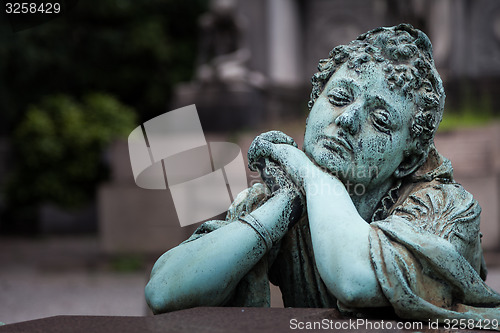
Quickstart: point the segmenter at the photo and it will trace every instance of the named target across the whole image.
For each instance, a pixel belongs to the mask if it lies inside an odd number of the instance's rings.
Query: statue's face
[[[373,188],[389,180],[404,159],[404,154],[414,143],[410,136],[410,123],[417,106],[399,90],[390,90],[386,82],[382,64],[370,62],[364,65],[360,72],[348,69],[346,64],[342,65],[332,76],[316,101],[309,115],[304,141],[304,151],[320,166],[326,168],[344,182],[352,185],[361,184],[367,189]]]

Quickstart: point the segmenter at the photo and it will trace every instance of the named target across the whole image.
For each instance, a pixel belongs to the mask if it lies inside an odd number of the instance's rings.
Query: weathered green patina
[[[486,272],[480,242],[479,222],[480,208],[472,196],[453,180],[451,163],[437,152],[432,141],[442,115],[445,96],[441,80],[434,66],[430,41],[425,34],[406,24],[390,28],[379,28],[362,35],[349,44],[334,48],[328,58],[320,61],[318,74],[314,74],[310,105],[311,110],[306,127],[303,150],[299,150],[292,139],[283,133],[275,131],[262,134],[255,139],[248,152],[250,169],[259,170],[266,185],[258,184],[240,194],[230,208],[226,221],[211,221],[204,224],[185,242],[164,254],[154,266],[146,291],[147,303],[156,314],[196,306],[230,305],[235,306],[269,306],[269,280],[281,288],[285,307],[337,307],[346,314],[388,316],[420,320],[455,318],[460,319],[487,320],[500,319],[500,296],[483,282]]]

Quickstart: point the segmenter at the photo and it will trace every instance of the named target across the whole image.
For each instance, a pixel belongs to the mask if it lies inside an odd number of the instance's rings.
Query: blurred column
[[[269,49],[270,53],[269,58],[269,64],[270,68],[269,72],[272,82],[279,84],[290,86],[301,84],[301,68],[302,70],[301,61],[302,50],[301,25],[300,14],[298,1],[294,0],[271,0],[268,2],[269,10],[269,31],[270,41]]]
[[[449,63],[449,59],[451,48],[451,43],[453,39],[452,14],[452,5],[451,0],[440,0],[438,1],[433,1],[430,5],[429,15],[430,17],[428,26],[429,30],[429,35],[432,41],[434,58],[437,67],[440,69],[441,77],[448,73],[443,71]]]

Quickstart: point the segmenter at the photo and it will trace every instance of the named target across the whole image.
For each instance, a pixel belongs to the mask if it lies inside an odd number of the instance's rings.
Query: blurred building
[[[483,94],[494,96],[500,92],[500,1],[494,0],[310,0],[256,0],[238,2],[238,9],[247,22],[247,40],[252,56],[250,63],[251,68],[267,74],[270,84],[270,97],[276,104],[269,112],[287,113],[300,111],[292,108],[305,106],[301,101],[308,97],[310,77],[315,71],[319,59],[327,57],[330,50],[337,45],[347,43],[362,33],[379,26],[390,26],[405,22],[423,30],[430,38],[434,47],[434,55],[437,67],[445,83],[449,103],[459,103],[459,96],[468,88],[472,95]],[[500,102],[493,100],[494,109],[498,109]],[[287,98],[292,100],[296,103],[286,103]]]

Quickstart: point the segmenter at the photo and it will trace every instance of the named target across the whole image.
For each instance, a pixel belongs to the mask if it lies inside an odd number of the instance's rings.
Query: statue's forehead
[[[332,75],[323,91],[323,95],[328,95],[331,91],[337,87],[348,87],[356,95],[363,95],[366,100],[378,105],[383,104],[389,109],[398,110],[405,113],[413,110],[414,105],[414,101],[409,99],[400,89],[390,89],[387,80],[384,68],[386,64],[374,62],[370,62],[362,65],[356,68],[349,68],[348,64],[344,64],[338,68],[336,72]]]
[[[353,88],[363,86],[370,88],[388,89],[384,69],[384,64],[372,62],[368,62],[355,68],[349,68],[349,64],[345,63],[338,68],[331,76],[325,88],[335,84],[340,84],[353,87]]]

